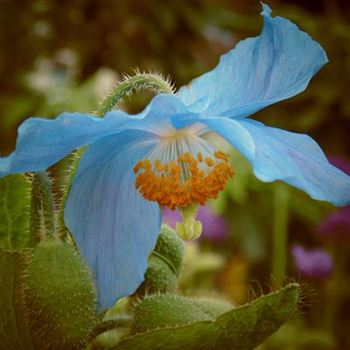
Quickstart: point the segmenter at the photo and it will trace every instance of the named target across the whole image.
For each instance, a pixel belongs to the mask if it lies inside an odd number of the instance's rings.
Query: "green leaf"
[[[23,307],[24,307],[22,298],[18,289],[19,282],[19,278],[24,262],[24,255],[16,252],[9,252],[0,250],[0,335],[0,350],[32,350],[33,348],[30,337],[25,313]]]
[[[293,314],[299,303],[299,284],[289,284],[281,290],[259,298],[251,303],[238,308],[222,315],[215,321],[222,326],[225,331],[225,335],[220,336],[216,345],[216,349],[222,349],[230,344],[234,344],[233,350],[246,350],[253,349],[260,344],[269,336],[281,327]]]
[[[135,306],[134,318],[134,322],[131,328],[131,333],[142,333],[162,328],[176,328],[185,325],[192,324],[199,321],[210,320],[210,321],[215,319],[210,311],[200,303],[197,300],[173,294],[156,294],[147,296]]]
[[[4,177],[0,181],[0,248],[7,250],[13,250],[20,251],[27,247],[32,246],[33,242],[29,230],[30,183],[21,173]]]
[[[137,350],[175,350],[179,349],[186,350],[205,350],[214,349],[221,350],[225,349],[236,350],[251,350],[260,344],[290,318],[293,314],[299,302],[299,286],[296,284],[289,284],[281,290],[259,298],[252,302],[223,314],[213,321],[200,321],[187,325],[175,327],[160,328],[133,336],[122,341],[117,345],[109,349],[114,350],[126,350],[130,349]]]

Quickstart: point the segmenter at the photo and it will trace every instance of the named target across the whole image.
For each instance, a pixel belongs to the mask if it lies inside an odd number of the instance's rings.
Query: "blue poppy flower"
[[[76,113],[64,113],[54,120],[30,118],[19,127],[16,151],[6,158],[0,159],[0,177],[12,173],[42,170],[58,161],[71,151],[83,145],[89,145],[80,162],[65,208],[65,222],[75,239],[82,254],[92,270],[98,289],[100,309],[111,306],[116,299],[132,293],[143,280],[149,253],[155,245],[161,222],[159,204],[185,209],[216,196],[233,173],[226,156],[202,137],[205,132],[210,130],[222,136],[251,162],[256,176],[263,181],[281,180],[306,192],[314,199],[327,201],[340,206],[350,203],[350,177],[330,164],[316,142],[308,136],[277,129],[247,117],[265,107],[298,94],[304,90],[312,77],[327,61],[326,54],[317,42],[286,19],[270,16],[270,8],[263,4],[264,25],[260,36],[241,41],[234,49],[223,56],[215,69],[196,79],[173,95],[158,94],[141,114],[131,115],[118,110],[107,113],[103,119]]]

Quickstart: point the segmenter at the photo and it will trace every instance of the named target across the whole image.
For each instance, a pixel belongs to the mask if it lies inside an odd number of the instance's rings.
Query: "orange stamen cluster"
[[[219,192],[224,189],[227,181],[234,176],[234,172],[229,162],[229,157],[220,151],[216,151],[213,157],[203,157],[202,153],[198,153],[196,158],[192,156],[189,152],[184,153],[176,160],[163,164],[157,159],[153,163],[147,159],[138,162],[134,168],[134,172],[137,173],[141,170],[144,172],[138,174],[135,183],[136,188],[138,189],[145,199],[157,202],[172,209],[186,207],[193,203],[197,203],[202,205],[210,198],[216,198]]]

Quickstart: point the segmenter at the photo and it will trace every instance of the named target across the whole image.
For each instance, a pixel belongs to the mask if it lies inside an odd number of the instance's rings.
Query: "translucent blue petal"
[[[4,176],[11,173],[35,171],[44,169],[55,163],[73,150],[82,145],[91,143],[101,137],[117,132],[118,128],[117,115],[112,119],[102,119],[87,115],[76,113],[64,113],[52,120],[48,119],[32,118],[27,119],[19,128],[16,149],[10,156],[0,159],[0,177]]]
[[[270,18],[271,9],[263,3],[264,26],[260,36],[242,41],[233,50],[222,56],[219,63],[215,69],[194,80],[188,85],[179,90],[178,95],[193,112],[202,112],[202,116],[220,116],[225,114],[235,118],[248,116],[269,105],[291,97],[301,92],[305,89],[313,75],[327,62],[326,54],[317,42],[313,41],[309,35],[299,30],[297,26],[285,19],[280,17]]]
[[[75,240],[82,255],[92,270],[97,285],[99,306],[100,310],[112,306],[116,299],[133,293],[143,280],[144,273],[147,268],[148,255],[155,245],[160,225],[160,213],[158,205],[153,202],[146,201],[135,189],[135,176],[133,168],[157,142],[157,137],[144,131],[133,130],[122,132],[102,138],[89,147],[82,158],[68,198],[65,210],[65,221]]]
[[[133,115],[127,115],[127,117],[123,117],[123,121],[119,123],[119,127],[126,129],[142,130],[150,132],[157,135],[163,135],[169,133],[173,133],[175,130],[171,123],[171,118],[178,116],[183,116],[190,117],[192,114],[180,99],[174,95],[159,94],[153,98],[149,104],[141,113]],[[105,119],[109,120],[110,118],[114,120],[119,119],[120,111],[112,111],[106,114]]]
[[[143,112],[135,115],[129,115],[123,111],[117,110],[106,114],[105,118],[101,119],[89,115],[85,115],[77,113],[63,113],[55,119],[28,118],[19,128],[16,149],[10,156],[3,158],[0,157],[0,177],[4,176],[11,173],[35,171],[44,169],[60,160],[67,154],[78,147],[87,144],[91,144],[100,138],[126,129],[143,130],[158,134],[174,133],[175,129],[170,122],[171,117],[184,115],[192,116],[188,109],[179,98],[174,95],[167,95],[161,94],[153,98]]]
[[[249,119],[236,120],[219,117],[217,118],[207,118],[200,120],[211,129],[225,138],[252,163],[255,175],[261,180],[266,182],[281,180],[306,192],[314,199],[328,201],[339,207],[350,203],[350,177],[337,168],[330,164],[319,146],[310,136],[298,134],[267,126],[260,122]]]

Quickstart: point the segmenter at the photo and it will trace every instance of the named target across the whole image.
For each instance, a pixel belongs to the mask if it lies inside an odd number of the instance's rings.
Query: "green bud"
[[[161,228],[156,246],[154,251],[169,263],[177,276],[179,276],[183,265],[184,245],[183,241],[179,238],[174,230],[167,225],[163,224]]]
[[[145,274],[145,280],[140,286],[137,291],[137,295],[142,296],[146,294],[160,293],[173,292],[176,286],[177,278],[169,264],[162,259],[152,254],[149,260],[149,266]]]
[[[80,257],[69,244],[56,239],[47,239],[39,243],[34,249],[23,276],[23,293],[26,312],[28,316],[30,329],[36,349],[80,349],[88,342],[95,322],[95,310],[96,296],[90,272],[85,265]]]
[[[177,279],[181,271],[183,262],[184,246],[183,242],[171,228],[166,225],[162,225],[159,235],[156,247],[150,256],[148,268],[146,272],[144,281],[137,290],[136,294],[138,297],[142,297],[147,294],[162,293],[172,292],[175,290]]]
[[[152,295],[144,298],[135,308],[134,319],[134,323],[132,327],[132,333],[140,333],[160,328],[175,327],[186,325],[199,321],[209,320],[213,320],[214,318],[210,312],[198,302],[189,298],[172,294],[162,294],[158,295]]]

